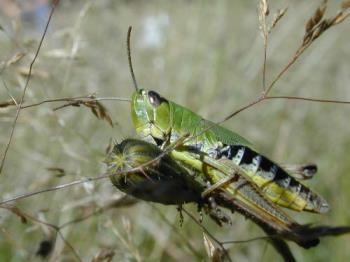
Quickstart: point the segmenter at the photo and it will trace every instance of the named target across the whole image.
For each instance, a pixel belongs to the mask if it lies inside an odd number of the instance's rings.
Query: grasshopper
[[[189,135],[190,137],[179,150],[172,151],[175,158],[179,155],[182,162],[192,167],[199,156],[203,154],[215,159],[225,158],[232,161],[235,166],[241,168],[241,174],[248,180],[256,184],[260,189],[270,200],[279,205],[298,211],[307,211],[317,213],[324,213],[329,210],[329,206],[325,199],[298,181],[295,177],[302,178],[310,178],[314,172],[307,172],[301,175],[297,173],[294,177],[281,167],[266,157],[260,154],[254,150],[251,143],[241,136],[223,127],[205,119],[186,108],[164,98],[154,91],[139,89],[136,80],[132,67],[130,41],[131,27],[129,27],[127,39],[127,46],[129,66],[134,85],[135,91],[132,96],[131,103],[131,110],[132,120],[138,135],[143,139],[149,142],[154,143],[163,148],[168,144],[176,142],[179,138]],[[182,153],[176,155],[176,151]],[[200,168],[196,171],[202,171]],[[230,176],[229,172],[225,174]],[[215,183],[219,181],[211,181]]]
[[[204,154],[208,165],[215,163],[217,169],[221,165],[216,161],[210,161],[224,159],[230,160],[234,166],[239,167],[241,174],[248,180],[256,184],[263,193],[273,202],[279,205],[298,211],[306,211],[318,213],[326,213],[329,209],[329,205],[322,197],[301,183],[280,166],[254,150],[252,144],[247,140],[239,135],[223,127],[205,119],[186,108],[164,98],[154,91],[150,91],[139,89],[132,95],[131,110],[132,118],[136,131],[142,139],[163,146],[175,142],[178,138],[187,134],[191,137],[185,142],[183,146],[173,151],[172,155],[190,166],[195,166],[193,163]],[[214,179],[214,183],[219,182]]]
[[[160,147],[160,150],[177,143],[185,137],[187,137],[183,144],[170,151],[171,158],[187,169],[196,172],[203,183],[208,183],[209,187],[201,193],[202,200],[212,196],[219,205],[241,213],[255,222],[269,235],[278,235],[269,239],[279,253],[284,257],[285,261],[295,261],[286,243],[282,241],[280,237],[292,240],[306,249],[318,245],[319,237],[331,235],[338,235],[350,232],[349,227],[332,227],[326,226],[312,227],[298,224],[281,210],[278,205],[298,211],[307,211],[317,213],[326,213],[329,209],[329,205],[322,197],[298,181],[298,179],[309,179],[316,173],[317,167],[313,165],[301,167],[282,167],[256,151],[250,142],[241,136],[223,127],[205,119],[184,107],[166,99],[154,91],[138,89],[131,62],[130,47],[130,37],[131,27],[127,37],[129,65],[135,88],[131,101],[131,115],[137,133],[142,139]]]

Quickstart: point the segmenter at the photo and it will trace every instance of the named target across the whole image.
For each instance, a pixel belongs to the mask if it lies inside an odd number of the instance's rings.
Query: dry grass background
[[[134,26],[132,42],[135,73],[140,87],[158,91],[166,97],[190,108],[207,118],[217,121],[258,96],[262,89],[263,42],[258,27],[257,9],[255,1],[62,1],[55,13],[46,39],[37,61],[25,99],[26,105],[47,99],[85,95],[96,92],[99,97],[129,97],[133,90],[127,62],[125,41],[128,25]],[[104,172],[104,151],[111,138],[119,139],[135,136],[131,122],[128,102],[104,101],[115,124],[112,129],[105,121],[99,120],[85,107],[69,107],[56,111],[51,110],[63,103],[50,103],[22,110],[11,147],[0,180],[0,191],[3,199],[26,192],[38,190],[82,178],[95,176]],[[277,161],[285,163],[317,162],[320,171],[309,184],[328,199],[332,208],[328,214],[322,215],[291,213],[301,223],[350,224],[349,200],[350,196],[350,165],[349,106],[292,101],[266,101],[242,113],[224,124],[249,139],[263,152]],[[204,247],[201,229],[187,216],[181,228],[176,207],[140,203],[131,207],[115,208],[64,229],[62,233],[84,261],[89,261],[103,250],[115,251],[114,261],[155,261],[208,260]],[[276,95],[292,95],[350,100],[349,82],[350,76],[349,21],[344,22],[318,39],[315,43],[278,83],[272,93]],[[122,195],[106,180],[37,195],[15,203],[20,209],[42,220],[58,225],[93,211]],[[299,45],[304,33],[304,25],[320,2],[314,1],[270,1],[272,10],[289,6],[288,12],[272,34],[268,49],[267,78],[268,83],[286,63]],[[26,73],[41,34],[23,23],[18,31],[14,31],[8,17],[0,16],[0,24],[5,29],[0,31],[0,61],[5,61],[17,53],[24,52],[24,57],[4,70],[1,76],[14,98],[20,97]],[[52,234],[48,228],[37,223],[23,223],[13,213],[0,209],[0,261],[40,260],[35,254],[42,240],[49,239]],[[335,238],[327,238],[315,249],[305,250],[290,244],[299,261],[343,261],[350,257],[349,236]],[[233,215],[233,226],[220,228],[205,218],[204,224],[219,240],[240,240],[263,234],[253,224],[238,215]],[[280,258],[263,240],[245,244],[233,244],[229,249],[234,261],[268,261]],[[0,108],[1,153],[7,142],[16,108]],[[59,239],[50,260],[69,261],[75,259],[70,250]],[[46,170],[51,167],[63,168],[66,174],[62,177]],[[0,101],[10,100],[2,82],[0,88]],[[328,15],[337,11],[339,2],[335,1],[329,5]]]

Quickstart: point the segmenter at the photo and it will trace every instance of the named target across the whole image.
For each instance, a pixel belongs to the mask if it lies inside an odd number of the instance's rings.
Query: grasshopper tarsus
[[[183,212],[183,207],[180,203],[180,205],[178,205],[177,210],[179,213],[179,217],[180,219],[179,224],[181,228],[183,226],[184,218],[182,210]]]

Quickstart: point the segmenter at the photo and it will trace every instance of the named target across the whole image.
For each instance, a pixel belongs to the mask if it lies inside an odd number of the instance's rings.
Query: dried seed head
[[[262,36],[265,40],[267,38],[267,34],[266,17],[268,16],[269,12],[268,4],[266,0],[263,0],[259,1],[258,9],[259,27],[261,31]]]
[[[278,9],[276,13],[275,12],[273,20],[268,30],[268,33],[270,33],[273,28],[275,28],[278,23],[286,13],[288,9],[288,7],[283,9]]]
[[[323,17],[327,7],[326,3],[328,2],[326,1],[324,1],[321,6],[317,8],[313,16],[307,21],[306,26],[306,33],[308,33],[312,30],[313,30],[316,25],[321,21]]]

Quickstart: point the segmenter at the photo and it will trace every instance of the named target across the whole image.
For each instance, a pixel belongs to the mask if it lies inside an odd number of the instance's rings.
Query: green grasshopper
[[[315,166],[293,169],[283,168],[254,150],[252,144],[241,136],[219,125],[204,119],[190,110],[164,98],[154,91],[138,89],[133,71],[131,62],[129,37],[131,28],[129,28],[128,41],[128,52],[129,64],[136,91],[132,94],[131,105],[132,118],[137,134],[144,140],[157,145],[162,149],[175,144],[187,137],[183,144],[170,152],[170,157],[188,170],[194,171],[209,187],[201,193],[203,199],[213,196],[219,205],[239,212],[249,218],[262,227],[264,231],[271,235],[277,234],[293,241],[306,248],[318,245],[318,237],[330,235],[337,235],[350,232],[348,227],[311,227],[299,225],[292,219],[276,206],[276,204],[298,211],[307,211],[317,213],[326,213],[329,209],[329,205],[324,199],[297,180],[311,178],[316,171]],[[289,262],[287,247],[279,242],[272,241],[275,247]],[[290,174],[287,170],[293,170]]]
[[[318,244],[318,237],[329,235],[346,233],[350,231],[349,227],[330,227],[326,226],[312,227],[298,224],[262,194],[255,184],[247,180],[239,173],[243,170],[239,170],[227,180],[227,175],[217,169],[206,165],[204,161],[199,160],[194,165],[201,165],[207,176],[221,178],[219,187],[206,189],[206,182],[198,171],[192,172],[181,165],[173,158],[155,145],[142,140],[132,139],[127,139],[118,144],[116,144],[105,160],[112,183],[120,190],[141,199],[168,205],[170,204],[179,205],[186,203],[195,203],[206,210],[213,219],[220,224],[226,221],[217,213],[212,201],[214,198],[215,204],[233,211],[237,211],[254,222],[264,230],[267,234],[271,236],[270,240],[279,253],[288,261],[294,261],[293,256],[283,238],[293,241],[305,248],[309,248]],[[225,159],[223,166],[231,170],[232,162]],[[129,168],[141,167],[136,172],[126,173]],[[125,174],[119,175],[121,170],[125,170]]]
[[[226,159],[230,160],[235,167],[240,169],[241,174],[249,181],[255,183],[262,192],[273,202],[279,205],[298,211],[306,211],[318,213],[326,213],[329,209],[329,205],[323,198],[298,181],[284,169],[269,159],[253,150],[251,143],[239,135],[223,127],[205,119],[186,108],[164,98],[154,91],[150,91],[139,89],[132,96],[131,108],[132,118],[136,131],[142,139],[163,146],[174,142],[181,137],[188,134],[190,137],[183,146],[172,152],[173,157],[181,161],[186,165],[194,167],[197,160],[205,155],[205,160],[209,166],[215,165],[220,170],[220,163],[214,160]],[[218,183],[222,178],[211,177],[211,183]],[[230,172],[221,170],[229,176]],[[198,166],[197,171],[201,171]]]
[[[131,109],[132,119],[137,133],[141,138],[164,148],[168,144],[173,143],[185,136],[189,136],[183,147],[173,151],[173,156],[192,168],[196,160],[204,155],[209,156],[208,160],[225,158],[232,161],[235,167],[240,169],[243,176],[248,180],[256,184],[265,195],[274,203],[298,211],[306,211],[318,213],[325,213],[330,209],[327,201],[301,183],[296,179],[310,179],[317,170],[313,164],[300,169],[291,168],[294,173],[289,173],[283,168],[267,158],[253,150],[252,144],[241,136],[223,127],[205,119],[186,108],[164,98],[154,91],[149,91],[138,88],[132,65],[130,43],[131,27],[129,27],[127,39],[127,46],[129,66],[135,89],[131,101]],[[211,183],[221,183],[215,177],[211,177]],[[220,168],[216,161],[210,161],[209,165],[215,163],[216,167]],[[230,171],[225,174],[230,177]]]

